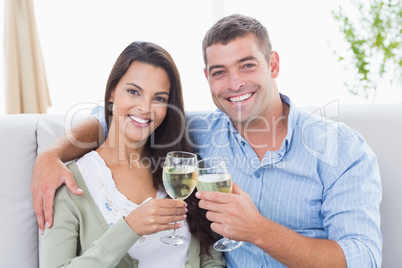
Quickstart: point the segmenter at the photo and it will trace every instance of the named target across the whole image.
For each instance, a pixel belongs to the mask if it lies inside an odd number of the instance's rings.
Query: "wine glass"
[[[197,155],[187,152],[178,151],[168,152],[165,160],[162,177],[165,190],[172,199],[176,199],[183,200],[190,196],[196,185],[196,178],[195,165],[197,161]],[[176,234],[176,229],[173,230],[173,235],[163,236],[160,239],[163,243],[176,246],[189,244],[190,240]]]
[[[202,160],[197,163],[197,189],[200,191],[214,191],[226,193],[231,193],[232,189],[232,181],[230,173],[228,169],[228,164],[225,158],[218,157],[210,157]],[[223,252],[226,251],[230,251],[239,247],[244,243],[241,241],[237,241],[226,238],[220,238],[214,245],[215,250]]]

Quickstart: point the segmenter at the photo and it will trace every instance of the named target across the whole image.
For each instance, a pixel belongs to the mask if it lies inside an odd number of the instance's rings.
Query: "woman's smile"
[[[131,121],[135,126],[142,127],[148,127],[153,121],[153,120],[138,116],[134,115],[128,115],[128,116],[131,120]]]

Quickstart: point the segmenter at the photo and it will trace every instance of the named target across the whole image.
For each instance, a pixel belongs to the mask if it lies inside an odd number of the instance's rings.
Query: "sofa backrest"
[[[383,237],[383,250],[382,267],[388,268],[398,267],[402,267],[402,209],[402,196],[401,192],[402,188],[402,139],[399,138],[402,131],[402,104],[388,104],[346,105],[338,106],[337,101],[324,107],[309,107],[308,109],[315,114],[338,121],[343,122],[357,131],[363,136],[377,157],[380,169],[382,183],[383,195],[382,201],[380,205],[381,219],[381,229]]]
[[[39,243],[36,218],[32,208],[32,199],[30,189],[31,178],[34,161],[38,151],[41,151],[65,131],[66,124],[64,115],[9,115],[0,117],[0,202],[3,208],[2,219],[0,223],[0,267],[15,267],[38,268],[38,254]],[[381,211],[381,228],[384,240],[383,255],[383,267],[402,267],[402,231],[400,227],[402,223],[402,195],[400,191],[402,187],[402,141],[399,137],[402,132],[402,105],[354,105],[337,107],[334,112],[333,106],[330,110],[322,109],[322,115],[344,122],[361,133],[376,154],[379,162],[382,179],[383,191],[383,200],[380,207]]]
[[[39,267],[39,233],[35,215],[32,204],[32,198],[30,190],[31,178],[34,163],[37,153],[41,151],[65,132],[65,129],[69,127],[69,122],[82,119],[83,115],[78,115],[67,119],[65,115],[57,115],[47,114],[43,115],[35,114],[23,114],[21,115],[12,115],[0,116],[0,171],[0,204],[3,204],[2,220],[0,222],[0,267],[14,267],[35,268]]]
[[[361,133],[377,156],[382,180],[383,198],[380,205],[381,217],[381,229],[383,236],[383,256],[382,267],[389,268],[398,267],[402,267],[402,172],[402,104],[378,104],[376,105],[342,106],[339,111],[339,120],[345,123]]]

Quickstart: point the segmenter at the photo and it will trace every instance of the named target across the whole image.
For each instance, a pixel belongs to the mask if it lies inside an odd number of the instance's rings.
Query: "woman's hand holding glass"
[[[175,229],[181,227],[181,223],[169,224],[175,222],[179,222],[185,219],[187,210],[186,207],[187,206],[185,202],[180,200],[164,199],[150,199],[134,210],[124,218],[127,223],[135,233],[141,236],[144,235],[148,235],[163,231]]]
[[[202,160],[198,162],[196,166],[197,170],[197,189],[200,191],[213,191],[227,193],[232,193],[232,181],[227,162],[225,159],[218,157],[211,157]],[[220,251],[230,251],[239,247],[244,243],[241,241],[237,241],[225,238],[221,238],[223,239],[218,240],[214,245],[215,250]]]
[[[190,153],[177,151],[179,152],[169,152],[167,155],[164,166],[162,176],[165,189],[169,196],[173,199],[183,200],[190,196],[194,189],[196,185],[196,176],[195,167],[197,160],[197,155]],[[190,241],[184,237],[178,236],[176,234],[176,229],[174,229],[173,235],[165,236],[161,237],[161,241],[167,244],[176,246],[188,244]]]

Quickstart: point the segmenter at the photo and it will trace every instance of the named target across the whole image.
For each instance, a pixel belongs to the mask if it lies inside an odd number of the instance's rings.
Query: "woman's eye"
[[[162,97],[156,97],[155,100],[159,102],[167,102],[167,99],[166,99]]]
[[[135,95],[139,95],[138,91],[136,90],[130,89],[126,91],[129,93]]]

